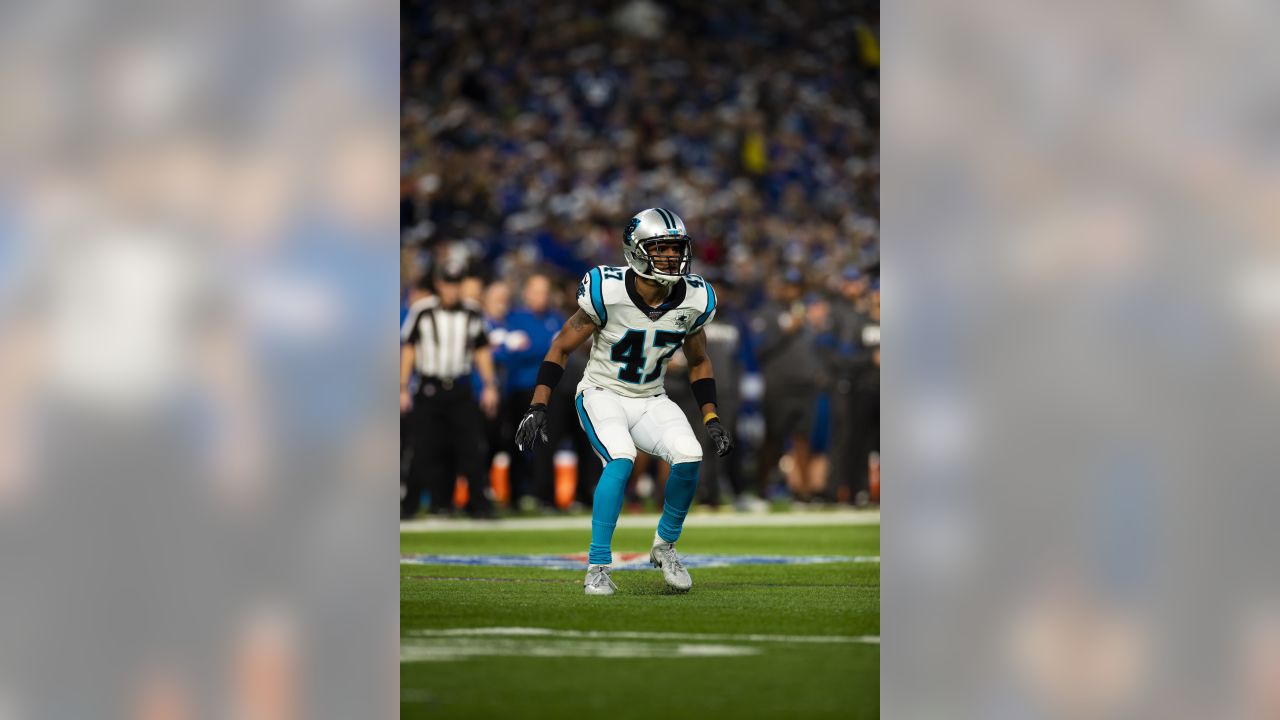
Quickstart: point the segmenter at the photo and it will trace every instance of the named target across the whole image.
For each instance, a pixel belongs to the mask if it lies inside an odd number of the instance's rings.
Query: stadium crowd
[[[706,331],[721,390],[721,413],[741,440],[739,451],[721,460],[708,451],[700,497],[713,506],[724,501],[726,489],[741,508],[784,494],[799,502],[872,501],[878,446],[879,326],[878,7],[874,2],[825,0],[777,2],[560,2],[406,0],[402,5],[401,222],[404,307],[428,293],[440,267],[466,266],[463,294],[483,308],[502,387],[503,407],[489,419],[489,451],[510,473],[509,501],[524,507],[557,507],[555,450],[572,448],[579,459],[574,501],[588,504],[599,467],[569,411],[554,417],[552,446],[545,456],[522,457],[511,444],[514,425],[528,402],[533,376],[555,330],[574,306],[578,279],[592,265],[620,265],[621,235],[628,218],[645,207],[670,207],[684,218],[694,239],[695,269],[717,287],[722,309]],[[629,492],[635,500],[661,492],[662,470],[637,463]],[[695,412],[678,353],[668,368],[668,394]],[[586,356],[579,353],[551,406],[567,408]]]

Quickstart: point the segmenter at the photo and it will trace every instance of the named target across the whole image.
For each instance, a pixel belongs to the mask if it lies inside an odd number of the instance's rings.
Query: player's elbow
[[[691,380],[712,377],[713,373],[711,363],[709,359],[704,356],[695,360],[690,358],[688,362],[689,368],[689,376]]]
[[[551,344],[544,358],[545,361],[555,363],[563,366],[564,365],[568,355],[571,351],[566,349],[564,345],[560,340],[558,334]]]

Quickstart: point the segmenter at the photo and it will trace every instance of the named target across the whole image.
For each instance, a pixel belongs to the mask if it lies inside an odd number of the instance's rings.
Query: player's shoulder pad
[[[712,284],[700,275],[692,274],[686,276],[685,280],[688,287],[685,302],[698,315],[690,327],[689,333],[692,334],[698,331],[714,317],[717,305],[717,298]]]
[[[623,266],[599,266],[594,269],[600,272],[603,283],[606,288],[619,287],[625,287],[625,277],[627,268]]]
[[[617,302],[620,295],[625,298],[625,268],[601,265],[591,269],[584,275],[578,289],[577,298],[579,307],[590,316],[598,325],[602,326],[608,323],[609,307]]]

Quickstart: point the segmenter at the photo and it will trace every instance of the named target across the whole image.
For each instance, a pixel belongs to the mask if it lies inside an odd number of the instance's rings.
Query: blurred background
[[[1277,364],[1277,202],[1280,181],[1275,84],[1280,58],[1273,50],[1280,6],[1259,0],[1043,4],[985,0],[960,4],[925,0],[883,5],[885,49],[884,214],[893,231],[884,264],[893,289],[890,369],[884,374],[886,454],[894,460],[891,509],[884,523],[882,711],[886,717],[1108,718],[1271,718],[1280,716],[1280,604],[1274,560],[1278,537]]]
[[[0,718],[392,717],[396,710],[397,645],[396,528],[385,520],[396,502],[392,394],[395,285],[396,13],[386,2],[223,4],[58,1],[0,7],[0,400]]]
[[[787,506],[878,503],[879,373],[879,7],[873,2],[816,0],[796,2],[559,2],[407,0],[401,4],[400,226],[402,320],[411,304],[431,295],[436,272],[445,265],[464,267],[463,294],[485,313],[506,403],[489,422],[490,485],[500,505],[522,512],[562,512],[588,508],[599,469],[569,408],[588,348],[573,358],[552,404],[552,447],[527,460],[515,452],[511,439],[551,336],[574,307],[578,280],[593,265],[621,265],[622,233],[630,217],[646,207],[663,206],[682,216],[693,238],[694,271],[714,283],[721,305],[707,333],[725,420],[738,439],[738,450],[722,462],[708,451],[699,498],[704,507],[762,511],[771,502]],[[627,490],[630,511],[660,507],[665,468],[640,460]],[[669,395],[697,415],[679,353],[666,375]],[[465,507],[461,485],[455,505]]]

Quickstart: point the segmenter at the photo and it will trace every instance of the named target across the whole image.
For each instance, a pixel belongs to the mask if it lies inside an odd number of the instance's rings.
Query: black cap
[[[445,282],[460,282],[465,276],[465,266],[454,263],[449,263],[440,267],[437,273],[437,280]]]

